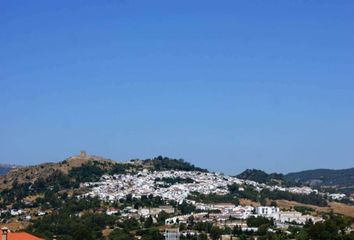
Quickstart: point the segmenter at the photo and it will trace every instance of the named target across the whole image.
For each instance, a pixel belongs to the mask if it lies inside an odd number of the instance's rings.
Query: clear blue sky
[[[234,175],[247,168],[286,172],[314,168],[345,168],[354,166],[354,0],[243,0],[218,1],[198,0],[145,1],[127,0],[78,1],[66,0],[54,1],[0,0],[0,162],[20,164],[32,164],[49,161],[60,161],[84,148],[87,152],[120,160],[146,158],[161,155],[185,159],[199,166]]]

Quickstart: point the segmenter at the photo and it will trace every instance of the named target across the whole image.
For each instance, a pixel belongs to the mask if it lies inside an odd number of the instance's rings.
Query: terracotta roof
[[[27,233],[23,232],[17,233],[9,232],[8,235],[8,240],[45,240],[41,238],[39,238],[37,237]]]

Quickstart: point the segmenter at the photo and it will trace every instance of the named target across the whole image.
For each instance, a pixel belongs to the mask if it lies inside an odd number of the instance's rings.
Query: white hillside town
[[[229,203],[222,203],[208,204],[191,200],[189,196],[194,193],[206,194],[225,195],[229,193],[228,186],[234,184],[240,185],[238,191],[244,191],[244,187],[251,186],[259,192],[265,189],[272,191],[276,190],[298,194],[321,194],[334,199],[346,196],[323,193],[309,187],[290,187],[272,186],[252,181],[239,179],[235,177],[225,175],[220,173],[216,173],[193,171],[149,171],[145,169],[134,174],[127,174],[105,175],[97,182],[90,182],[82,184],[82,187],[90,189],[83,197],[97,197],[104,201],[111,202],[118,201],[125,198],[129,195],[134,198],[139,198],[150,195],[161,198],[165,200],[172,200],[181,204],[184,202],[194,205],[198,212],[185,215],[174,215],[174,210],[169,207],[169,213],[174,216],[165,220],[165,225],[176,225],[188,222],[192,217],[194,222],[217,222],[218,224],[230,226],[238,226],[245,231],[257,231],[257,228],[250,228],[245,224],[245,220],[251,217],[262,217],[274,220],[276,226],[281,227],[288,226],[289,224],[302,225],[309,221],[316,222],[324,220],[320,217],[314,216],[291,210],[283,211],[276,207],[272,206],[263,206],[255,207],[248,205],[241,206]],[[122,216],[131,217],[141,216],[146,218],[150,216],[155,217],[163,210],[158,208],[152,209],[146,208],[136,209],[128,207],[122,211]],[[172,183],[166,182],[166,179],[173,179],[176,181]],[[111,210],[106,214],[112,214],[116,213]],[[228,221],[233,218],[236,221]],[[166,209],[166,205],[161,207]]]
[[[130,174],[104,175],[99,182],[86,183],[82,184],[84,187],[88,187],[92,190],[85,196],[97,197],[96,196],[103,200],[112,201],[122,199],[126,197],[129,194],[136,198],[146,195],[160,196],[164,199],[174,200],[181,203],[193,192],[197,192],[203,194],[213,194],[224,195],[228,193],[228,185],[234,184],[243,185],[248,185],[254,187],[258,192],[265,188],[271,191],[276,190],[299,194],[309,194],[314,193],[318,194],[318,190],[307,187],[292,187],[288,188],[277,186],[271,186],[247,180],[244,180],[218,173],[214,173],[193,171],[156,171],[150,172],[146,169],[135,174]],[[166,178],[178,178],[191,180],[191,183],[177,183],[170,186],[160,186],[164,184],[164,182],[160,180]]]

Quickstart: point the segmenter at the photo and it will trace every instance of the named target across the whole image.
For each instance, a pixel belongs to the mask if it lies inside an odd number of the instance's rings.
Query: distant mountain
[[[282,183],[284,180],[284,174],[274,173],[269,174],[261,170],[255,169],[247,169],[247,170],[236,176],[236,177],[241,179],[255,181],[260,183],[271,184],[273,183],[276,184]]]
[[[5,164],[0,164],[0,175],[4,175],[6,174],[11,170],[16,167],[15,165]]]
[[[303,171],[291,173],[285,175],[285,180],[298,183],[312,186],[316,186],[327,187],[325,186],[334,187],[354,187],[354,167],[349,169],[336,170],[326,169],[319,169]]]
[[[298,185],[304,185],[313,187],[318,188],[335,188],[340,191],[344,192],[353,193],[354,191],[354,167],[349,169],[336,170],[326,169],[319,169],[296,172],[285,174],[273,173],[269,174],[261,170],[253,169],[248,169],[236,176],[241,179],[250,180],[262,183],[271,184],[281,184],[289,186]]]

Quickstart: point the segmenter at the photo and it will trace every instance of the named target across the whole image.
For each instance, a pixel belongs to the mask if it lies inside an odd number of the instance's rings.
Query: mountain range
[[[310,170],[298,172],[290,173],[285,175],[285,179],[288,181],[298,183],[304,185],[308,185],[312,187],[320,187],[324,188],[328,187],[335,188],[344,192],[354,192],[354,168],[350,168],[348,169],[335,170],[327,169],[322,169]]]
[[[318,169],[302,171],[298,172],[294,172],[286,174],[272,173],[269,174],[261,170],[253,169],[248,169],[236,176],[239,178],[245,179],[267,184],[278,183],[285,185],[303,185],[312,187],[317,188],[335,188],[341,192],[354,193],[354,168],[350,168],[348,169],[335,170],[331,169]]]
[[[202,169],[180,159],[172,159],[160,156],[152,159],[140,160],[132,160],[129,162],[117,162],[103,157],[88,155],[84,152],[79,155],[70,157],[63,161],[58,163],[46,163],[34,166],[27,167],[23,167],[7,164],[0,164],[0,188],[9,187],[15,181],[20,183],[27,182],[32,182],[40,178],[45,178],[57,170],[67,175],[73,169],[82,166],[89,162],[97,162],[107,170],[112,169],[125,164],[129,163],[134,166],[142,166],[157,170],[184,170],[207,171],[206,169]],[[237,175],[238,178],[255,181],[261,183],[287,185],[303,185],[320,188],[336,188],[345,192],[350,193],[354,193],[354,167],[347,169],[336,170],[328,169],[316,169],[290,173],[286,174],[276,173],[267,173],[261,170],[255,169],[248,169]]]
[[[2,175],[6,174],[12,169],[17,167],[16,165],[4,164],[0,164],[0,175]]]

